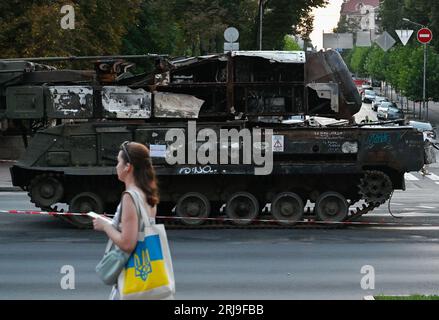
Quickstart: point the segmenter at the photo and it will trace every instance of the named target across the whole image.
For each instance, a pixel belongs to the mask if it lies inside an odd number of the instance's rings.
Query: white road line
[[[412,174],[410,173],[405,173],[404,178],[405,176],[405,180],[410,181],[417,181],[421,179],[419,179]]]
[[[417,208],[426,209],[434,209],[437,207],[423,206],[417,206]]]
[[[6,191],[4,192],[0,192],[0,196],[12,196],[10,195],[17,196],[23,196],[24,194],[28,194],[24,191],[15,191],[17,192],[11,191]]]
[[[392,230],[411,231],[439,231],[439,226],[424,226],[426,227],[420,226],[399,227],[387,226],[389,227],[384,226],[382,227],[371,227],[368,229],[381,230]]]
[[[439,181],[439,176],[436,175],[432,173],[428,174],[430,175],[426,175],[426,177],[434,181]]]
[[[439,217],[439,213],[428,213],[410,212],[393,212],[394,215],[400,217],[404,218],[405,217],[437,217],[435,218]],[[365,217],[390,217],[390,214],[388,213],[379,213],[373,214],[375,213],[369,213],[371,214],[367,214]]]

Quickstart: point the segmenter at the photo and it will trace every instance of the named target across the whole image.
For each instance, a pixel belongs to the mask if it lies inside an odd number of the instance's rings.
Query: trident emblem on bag
[[[142,279],[143,281],[147,281],[148,275],[152,272],[152,268],[148,250],[146,249],[147,250],[142,250],[142,258],[138,257],[140,256],[136,254],[134,255],[135,271],[135,276]]]

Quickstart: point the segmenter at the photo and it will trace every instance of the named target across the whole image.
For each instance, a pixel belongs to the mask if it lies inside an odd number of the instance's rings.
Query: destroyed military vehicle
[[[405,189],[404,173],[421,169],[424,164],[423,134],[408,126],[358,125],[352,116],[361,109],[361,100],[349,71],[338,53],[330,50],[315,53],[264,51],[241,51],[206,56],[174,59],[157,58],[156,69],[148,74],[130,74],[131,64],[119,59],[96,59],[94,70],[57,70],[34,61],[0,61],[0,108],[8,119],[22,120],[57,121],[57,125],[40,130],[32,137],[25,155],[11,168],[12,184],[28,191],[30,199],[36,206],[53,212],[58,204],[67,204],[69,212],[94,212],[113,214],[123,189],[115,174],[116,157],[123,141],[138,141],[149,146],[159,180],[161,200],[158,209],[158,216],[174,217],[183,225],[197,226],[206,223],[207,218],[227,218],[235,225],[248,225],[262,216],[284,225],[293,225],[306,219],[334,222],[351,220],[374,209],[387,201],[394,190]],[[222,133],[269,132],[260,139],[254,134],[213,144],[217,150],[209,149],[210,162],[200,161],[191,152],[199,151],[207,137],[206,132],[219,138]],[[271,166],[265,173],[257,174],[265,164],[245,157],[245,146],[257,149],[261,156],[273,155]],[[80,227],[90,226],[90,218],[74,216],[65,219]],[[183,153],[183,162],[169,163],[168,156],[179,151]],[[183,133],[183,141],[169,140],[166,135],[170,132]],[[306,203],[313,205],[313,210],[305,211]],[[350,212],[350,207],[358,205],[363,206]]]

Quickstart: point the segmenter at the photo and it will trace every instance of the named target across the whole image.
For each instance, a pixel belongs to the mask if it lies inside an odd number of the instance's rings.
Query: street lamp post
[[[426,110],[426,119],[428,122],[428,105],[426,109],[426,83],[427,55],[427,43],[425,43],[424,46],[424,62],[423,81],[423,110]],[[427,27],[423,25],[412,21],[406,18],[403,18],[403,21],[419,26],[422,28],[423,28]],[[421,110],[420,112],[420,119],[421,117]]]
[[[263,6],[264,0],[260,0],[259,3],[259,50],[262,51],[262,37],[263,19]]]

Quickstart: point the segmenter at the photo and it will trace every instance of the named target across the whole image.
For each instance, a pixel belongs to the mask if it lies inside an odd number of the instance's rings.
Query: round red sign
[[[432,31],[430,29],[426,28],[423,28],[418,31],[417,36],[418,41],[423,44],[427,44],[431,42],[433,37]]]

